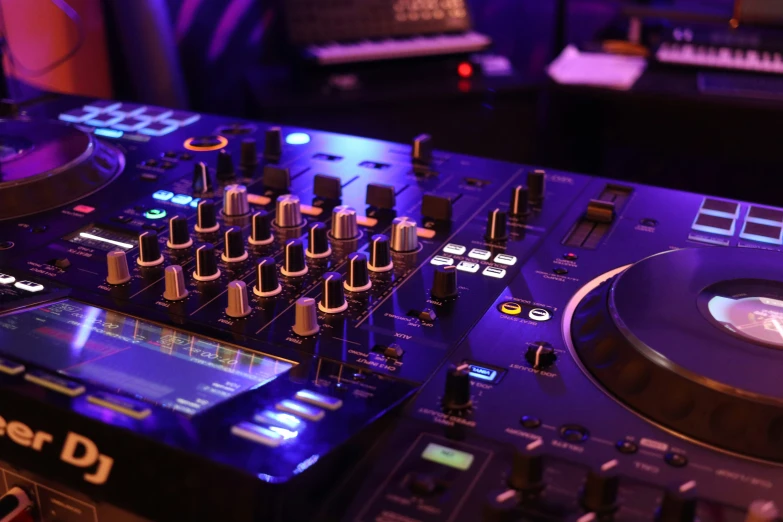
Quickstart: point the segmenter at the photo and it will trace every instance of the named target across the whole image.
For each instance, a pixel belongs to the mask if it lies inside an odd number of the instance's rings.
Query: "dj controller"
[[[105,100],[51,97],[0,120],[0,520],[53,522],[226,521],[478,522],[550,521],[779,522],[783,476],[783,209],[435,151],[432,138],[423,134],[407,145]]]

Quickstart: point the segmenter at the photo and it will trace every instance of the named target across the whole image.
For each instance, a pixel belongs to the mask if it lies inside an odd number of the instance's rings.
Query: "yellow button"
[[[501,312],[507,315],[518,315],[522,313],[522,306],[515,302],[505,302],[501,304],[500,309]]]

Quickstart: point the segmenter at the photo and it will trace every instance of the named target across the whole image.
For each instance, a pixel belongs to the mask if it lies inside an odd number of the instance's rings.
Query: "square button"
[[[167,201],[171,200],[174,196],[174,193],[164,190],[159,190],[153,194],[153,198],[160,201]]]
[[[97,392],[87,397],[87,401],[91,403],[123,414],[138,420],[144,419],[151,414],[151,408],[147,405],[131,399],[104,392]]]
[[[78,108],[66,112],[59,115],[58,118],[63,121],[74,123],[81,123],[86,121],[95,117],[98,113],[97,111],[82,109],[84,108]]]
[[[123,117],[135,116],[139,115],[146,110],[146,106],[142,105],[130,103],[122,103],[118,108],[111,111],[117,114],[125,116]]]
[[[25,365],[18,363],[5,359],[0,358],[0,372],[10,375],[17,375],[21,373],[25,370]]]
[[[114,129],[125,131],[136,131],[150,124],[150,120],[142,117],[136,116],[125,117],[123,114],[123,119],[117,123],[111,126]]]
[[[198,206],[198,204],[201,200],[201,198],[196,198],[191,201],[190,200],[189,206],[193,208],[197,208]]]
[[[74,207],[73,206],[73,210],[80,213],[84,214],[88,214],[93,212],[96,208],[86,205],[78,205]]]
[[[170,115],[163,119],[164,123],[172,124],[176,125],[180,127],[186,126],[196,122],[201,118],[199,114],[181,111],[175,111]]]
[[[300,390],[295,394],[295,398],[301,401],[325,408],[333,411],[339,409],[343,404],[343,400],[308,390]]]
[[[457,270],[458,270],[470,273],[477,273],[481,266],[477,263],[466,261],[461,261],[457,266]]]
[[[103,112],[108,112],[113,111],[119,108],[122,104],[119,102],[107,100],[96,100],[89,104],[84,106],[84,109],[98,113]]]
[[[108,127],[116,124],[125,118],[123,115],[116,115],[109,113],[100,113],[102,114],[97,114],[92,118],[86,121],[85,123],[92,126],[101,127]]]
[[[165,119],[169,117],[173,114],[173,110],[169,109],[157,107],[151,107],[147,106],[140,115],[140,116],[147,119],[151,121],[157,121]]]
[[[747,220],[760,223],[764,223],[773,225],[778,224],[783,224],[783,210],[755,206],[751,206],[747,215]]]
[[[461,245],[449,243],[444,247],[443,251],[446,253],[456,255],[463,255],[466,251],[466,247]]]
[[[731,218],[717,216],[709,214],[700,213],[697,216],[692,227],[693,229],[714,234],[728,236],[733,236],[735,231],[735,220]]]
[[[735,202],[719,200],[711,198],[705,198],[699,211],[704,214],[733,218],[737,218],[739,215],[739,204]]]
[[[177,125],[168,123],[164,121],[165,122],[152,122],[145,127],[139,130],[140,133],[151,136],[163,136],[177,130]]]
[[[499,254],[494,258],[494,262],[497,263],[512,266],[516,264],[517,260],[515,256],[504,254]]]
[[[323,418],[325,413],[322,409],[306,404],[292,400],[283,400],[275,406],[277,410],[292,414],[304,419],[314,421],[319,421]]]
[[[302,429],[304,422],[300,419],[290,414],[271,410],[264,410],[254,416],[253,421],[256,423],[279,427],[294,431]]]
[[[0,273],[0,284],[7,285],[7,284],[11,284],[15,282],[15,277],[14,277],[10,275]]]
[[[36,370],[32,370],[25,375],[24,379],[35,384],[57,392],[72,397],[79,396],[85,392],[85,387],[79,383],[65,379]]]
[[[499,278],[497,279],[503,278],[506,274],[506,270],[494,267],[487,267],[482,273],[483,275],[494,278]]]
[[[751,222],[746,222],[740,235],[741,238],[754,241],[770,244],[779,245],[783,244],[783,228],[779,225],[775,226],[766,224]]]
[[[488,260],[491,256],[491,252],[485,250],[474,248],[468,254],[468,256],[475,259],[484,260]]]
[[[231,427],[231,433],[236,436],[243,438],[247,440],[273,448],[279,446],[284,440],[283,436],[265,427],[256,425],[245,421]]]
[[[188,205],[193,199],[191,196],[182,194],[178,194],[171,198],[171,203],[182,205]]]
[[[436,266],[449,266],[454,264],[454,259],[448,257],[442,256],[434,256],[430,263]]]
[[[38,283],[30,281],[25,280],[23,281],[19,281],[14,284],[15,287],[22,290],[35,293],[44,290],[44,286]]]

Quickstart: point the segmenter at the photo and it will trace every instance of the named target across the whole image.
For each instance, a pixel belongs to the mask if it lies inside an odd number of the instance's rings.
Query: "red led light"
[[[473,76],[473,67],[469,62],[464,62],[459,64],[457,71],[459,76],[463,78],[469,78]]]

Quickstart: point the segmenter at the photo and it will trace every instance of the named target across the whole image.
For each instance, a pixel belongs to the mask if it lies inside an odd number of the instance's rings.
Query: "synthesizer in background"
[[[776,522],[783,496],[783,398],[778,385],[783,353],[783,209],[436,151],[427,134],[406,145],[112,101],[64,97],[28,107],[22,117],[0,121],[0,490],[0,521],[112,521],[543,521]]]

